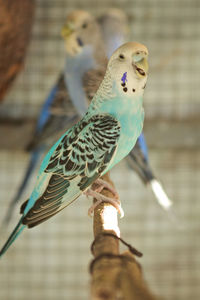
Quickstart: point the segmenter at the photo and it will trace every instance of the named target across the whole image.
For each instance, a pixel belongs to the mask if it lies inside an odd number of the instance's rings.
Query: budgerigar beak
[[[133,54],[133,63],[135,66],[137,72],[140,77],[144,77],[148,72],[148,54],[146,52],[142,51],[137,51],[137,52]]]
[[[68,23],[64,25],[61,31],[61,33],[62,37],[66,39],[67,38],[74,32],[73,24],[69,23]]]

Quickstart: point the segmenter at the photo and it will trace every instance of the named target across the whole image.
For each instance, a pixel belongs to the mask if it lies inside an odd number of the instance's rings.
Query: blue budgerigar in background
[[[31,157],[21,184],[17,193],[11,202],[9,209],[4,219],[4,223],[8,223],[12,215],[14,207],[21,197],[27,185],[45,150],[53,145],[60,135],[77,122],[84,114],[88,107],[88,98],[92,98],[97,90],[105,72],[107,61],[102,38],[99,26],[94,17],[85,11],[79,10],[75,10],[68,15],[65,25],[62,30],[62,35],[64,39],[66,54],[64,70],[59,77],[55,85],[48,96],[41,110],[36,126],[34,135],[26,149],[31,152]],[[91,86],[87,74],[88,70],[99,73],[101,78],[96,82],[94,80]],[[84,77],[87,77],[83,84]],[[93,78],[96,75],[92,74]]]
[[[107,57],[110,58],[113,52],[113,48],[115,51],[119,46],[123,44],[129,40],[130,31],[128,18],[126,14],[123,10],[116,8],[111,8],[106,10],[103,14],[98,17],[98,21],[100,25],[103,39],[105,48],[106,50]]]
[[[2,256],[19,235],[25,227],[33,227],[45,221],[67,206],[79,197],[82,193],[93,196],[99,200],[103,197],[101,200],[110,202],[110,198],[103,196],[90,187],[92,184],[108,171],[129,153],[134,146],[142,130],[144,117],[143,102],[143,86],[146,84],[148,71],[148,50],[144,45],[134,42],[130,42],[123,45],[114,52],[109,61],[104,78],[89,107],[86,113],[82,119],[65,133],[60,138],[49,151],[46,155],[41,165],[34,189],[29,199],[21,207],[21,212],[22,216],[15,228],[0,252]],[[116,198],[116,207],[121,207]],[[124,86],[124,77],[126,85]]]
[[[135,170],[142,180],[144,184],[148,184],[151,188],[155,195],[158,202],[165,210],[169,210],[173,202],[168,198],[161,184],[155,176],[149,163],[148,152],[148,148],[146,143],[145,138],[143,133],[141,133],[134,148],[132,150],[127,157],[128,165],[134,170]],[[101,27],[104,43],[108,59],[111,55],[119,46],[128,41],[130,31],[129,26],[128,18],[124,11],[116,8],[112,8],[107,10],[104,14],[99,17],[99,23]]]

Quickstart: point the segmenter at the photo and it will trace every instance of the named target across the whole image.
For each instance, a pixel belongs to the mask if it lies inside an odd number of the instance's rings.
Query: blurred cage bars
[[[125,162],[114,168],[112,178],[118,188],[125,212],[125,218],[120,221],[122,236],[143,252],[144,256],[141,260],[145,276],[150,287],[156,294],[164,299],[177,300],[200,299],[200,283],[199,228],[200,206],[199,198],[200,188],[200,156],[199,151],[200,125],[198,121],[200,109],[199,95],[200,89],[199,81],[200,71],[200,1],[174,0],[164,1],[156,0],[118,1],[100,0],[94,2],[90,0],[82,1],[56,1],[38,0],[32,40],[26,61],[26,68],[18,78],[4,102],[0,107],[0,117],[17,119],[30,117],[35,118],[50,88],[55,81],[64,61],[64,48],[60,33],[60,29],[65,20],[67,14],[70,10],[80,8],[88,10],[96,15],[102,13],[109,7],[113,6],[124,9],[130,16],[132,40],[140,41],[148,46],[150,54],[150,74],[145,92],[145,107],[146,119],[145,130],[150,148],[150,157],[152,166],[163,183],[169,195],[175,202],[174,207],[180,218],[181,228],[171,222],[155,201],[149,189],[145,188],[135,174],[128,169]],[[92,240],[92,220],[86,216],[90,203],[83,197],[69,207],[47,222],[35,229],[26,231],[1,261],[0,284],[0,299],[10,300],[25,299],[49,300],[60,299],[81,300],[88,299],[89,289],[89,278],[87,266],[91,258],[89,247]],[[12,197],[15,193],[25,170],[29,157],[25,152],[0,149],[0,167],[1,221]],[[0,239],[1,245],[19,217],[17,210],[8,231],[1,233]],[[24,200],[29,196],[35,179],[24,196]],[[164,132],[161,143],[158,137]],[[177,124],[179,130],[174,130]]]

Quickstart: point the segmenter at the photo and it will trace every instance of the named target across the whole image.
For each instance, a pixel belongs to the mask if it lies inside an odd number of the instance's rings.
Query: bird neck
[[[101,84],[89,107],[89,114],[104,113],[108,113],[125,122],[127,117],[130,120],[133,116],[142,110],[143,94],[136,93],[131,96],[127,95],[123,95],[121,91],[118,89],[116,81],[113,82],[111,76],[111,72],[108,67],[104,79]]]
[[[99,111],[101,110],[101,106],[104,101],[107,101],[108,98],[109,100],[114,97],[114,95],[112,89],[111,73],[110,73],[109,69],[107,69],[103,80],[100,85],[97,91],[90,104],[89,109],[89,114],[94,114]]]

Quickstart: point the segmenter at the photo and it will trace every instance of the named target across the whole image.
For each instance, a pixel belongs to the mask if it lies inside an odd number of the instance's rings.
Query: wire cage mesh
[[[106,9],[113,6],[123,9],[130,17],[131,39],[139,41],[147,45],[150,53],[150,71],[147,88],[145,92],[145,114],[146,120],[144,131],[147,135],[151,165],[173,201],[178,220],[174,222],[157,204],[149,188],[144,187],[139,178],[129,169],[124,161],[114,168],[111,175],[119,192],[125,213],[125,218],[120,221],[121,235],[143,252],[144,256],[141,261],[145,277],[149,286],[154,293],[163,299],[186,300],[190,298],[196,300],[200,298],[200,264],[199,253],[200,241],[198,237],[199,229],[200,203],[198,198],[200,191],[199,180],[200,176],[199,131],[199,118],[200,106],[199,102],[200,50],[200,1],[174,0],[165,1],[153,0],[118,1],[102,0],[94,1],[59,0],[55,1],[37,0],[33,32],[24,70],[17,79],[13,87],[0,107],[0,118],[36,118],[44,100],[62,68],[64,57],[64,46],[59,32],[69,11],[79,8],[87,10],[96,15],[103,13]],[[0,263],[0,298],[5,300],[26,299],[66,299],[89,299],[89,282],[88,265],[91,258],[89,247],[92,240],[92,220],[86,216],[90,203],[82,197],[69,207],[39,227],[24,232]],[[20,150],[0,149],[0,169],[1,221],[22,179],[29,158],[28,154]],[[2,244],[18,219],[18,207],[8,230],[1,229],[0,241]],[[22,200],[27,200],[33,187],[36,175],[35,174]]]

